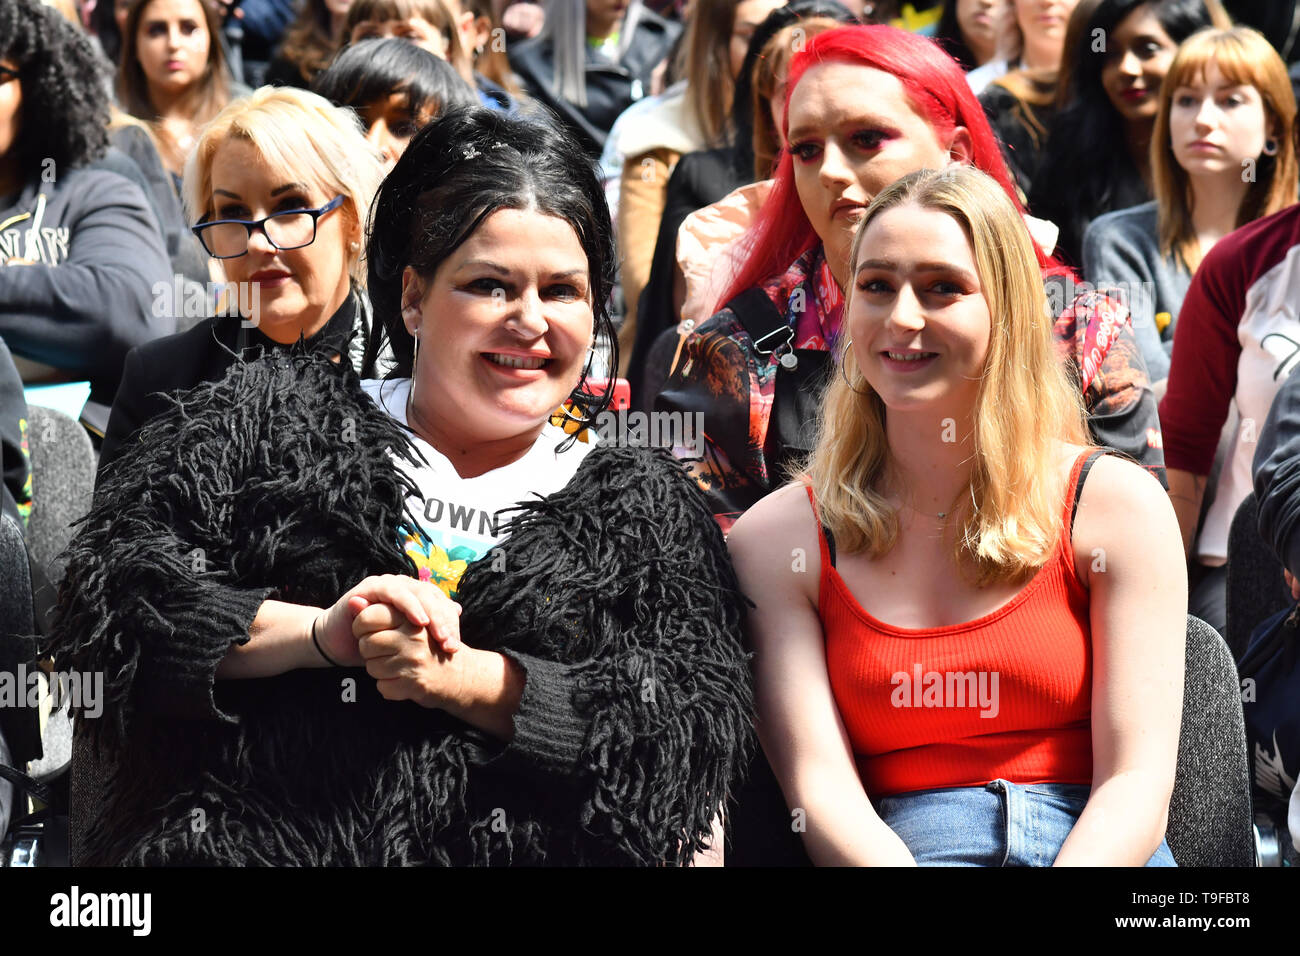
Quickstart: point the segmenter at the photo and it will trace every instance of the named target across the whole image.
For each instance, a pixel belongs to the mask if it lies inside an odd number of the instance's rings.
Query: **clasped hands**
[[[402,575],[384,575],[365,578],[316,619],[317,639],[329,659],[344,667],[365,667],[383,697],[390,700],[412,700],[425,707],[436,708],[462,700],[466,675],[465,660],[472,651],[461,642],[459,627],[461,606],[446,596],[435,584]]]

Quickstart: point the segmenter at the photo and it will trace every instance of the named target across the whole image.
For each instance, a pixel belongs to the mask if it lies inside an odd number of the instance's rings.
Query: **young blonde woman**
[[[757,601],[749,616],[760,736],[790,808],[805,814],[804,847],[818,864],[911,865],[1174,865],[1163,837],[1174,777],[1182,697],[1186,583],[1180,574],[1151,576],[1150,567],[1180,567],[1177,522],[1160,484],[1135,465],[1088,446],[1080,401],[1054,356],[1038,265],[1028,232],[1003,187],[979,170],[961,166],[911,174],[883,191],[865,212],[855,239],[842,365],[826,396],[820,436],[804,479],[770,495],[737,521],[728,540],[743,590]]]
[[[1153,382],[1168,377],[1176,322],[1194,271],[1215,242],[1242,225],[1285,208],[1297,200],[1297,157],[1293,138],[1296,104],[1286,66],[1266,39],[1249,27],[1199,32],[1181,46],[1162,87],[1150,154],[1156,200],[1097,218],[1084,235],[1084,273],[1094,284],[1127,290],[1135,332]]]

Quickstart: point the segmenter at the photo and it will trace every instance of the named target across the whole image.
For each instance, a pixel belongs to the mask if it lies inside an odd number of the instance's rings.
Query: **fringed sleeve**
[[[710,842],[713,821],[741,774],[751,747],[752,690],[741,630],[742,599],[720,532],[700,491],[667,452],[608,447],[592,451],[564,491],[524,505],[503,545],[504,561],[482,560],[471,566],[461,583],[462,632],[470,645],[498,650],[520,663],[527,675],[523,700],[515,718],[515,736],[499,760],[547,777],[531,790],[560,793],[584,859],[638,863],[685,862]]]
[[[233,722],[238,717],[219,710],[213,695],[216,669],[233,645],[246,643],[259,606],[268,598],[326,607],[365,573],[403,572],[406,564],[395,543],[409,485],[384,452],[390,446],[411,454],[403,434],[364,394],[351,369],[340,369],[325,357],[298,353],[234,366],[223,379],[173,396],[174,408],[146,423],[120,457],[101,473],[92,509],[70,546],[54,627],[46,646],[60,666],[104,674],[105,720],[88,723],[122,741],[132,712]]]

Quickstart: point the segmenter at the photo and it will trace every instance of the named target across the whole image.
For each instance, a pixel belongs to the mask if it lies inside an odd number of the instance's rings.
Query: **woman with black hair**
[[[935,40],[968,72],[994,60],[998,52],[1004,9],[1010,5],[1006,0],[949,0],[944,5],[935,34]]]
[[[129,349],[174,330],[174,318],[153,308],[153,287],[170,279],[171,270],[158,225],[144,195],[133,183],[112,172],[84,168],[107,152],[109,103],[99,60],[86,36],[51,9],[31,0],[0,3],[0,330],[27,383],[90,379],[92,401],[111,405],[121,377],[124,359]]]
[[[1057,255],[1074,265],[1082,265],[1082,239],[1090,221],[1104,213],[1145,203],[1152,198],[1149,150],[1162,81],[1180,44],[1195,32],[1211,25],[1224,28],[1230,25],[1216,0],[1093,0],[1095,8],[1077,10],[1067,41],[1068,74],[1062,85],[1059,111],[1052,123],[1029,198],[1031,211],[1059,226]],[[1105,37],[1104,49],[1099,50],[1094,38]]]
[[[592,165],[564,134],[484,108],[454,111],[419,132],[380,189],[366,253],[377,320],[367,364],[390,342],[397,364],[389,378],[362,383],[350,367],[314,350],[234,366],[224,379],[183,394],[104,477],[71,559],[50,648],[59,658],[109,675],[103,720],[89,722],[113,764],[96,819],[73,835],[73,860],[83,864],[687,864],[716,840],[714,824],[749,750],[751,693],[740,638],[741,601],[722,541],[702,497],[667,452],[587,443],[551,424],[552,411],[567,398],[587,425],[609,404],[609,390],[592,393],[585,380],[598,339],[614,340],[605,306],[615,267],[608,208]]]
[[[449,110],[478,105],[478,96],[449,63],[404,40],[390,38],[364,41],[343,50],[313,84],[313,90],[338,106],[350,107],[356,111],[367,131],[367,138],[383,155],[387,169],[392,168],[417,130]]]

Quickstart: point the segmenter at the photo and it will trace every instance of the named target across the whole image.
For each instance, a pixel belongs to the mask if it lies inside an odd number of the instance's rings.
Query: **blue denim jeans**
[[[1091,789],[1086,785],[1056,784],[1018,785],[999,778],[982,787],[949,788],[904,793],[874,800],[880,818],[901,838],[920,866],[1051,866],[1085,805]],[[1146,866],[1177,866],[1167,844],[1163,841]]]

